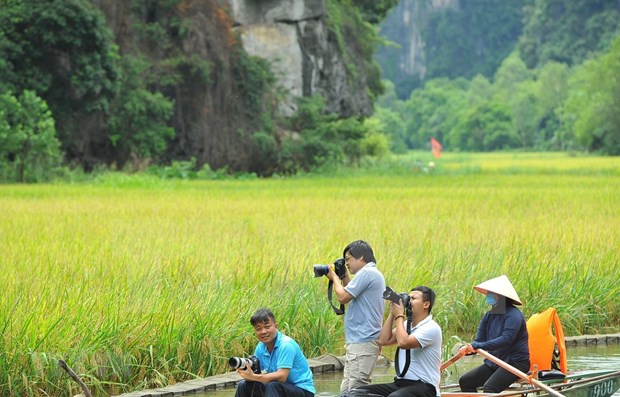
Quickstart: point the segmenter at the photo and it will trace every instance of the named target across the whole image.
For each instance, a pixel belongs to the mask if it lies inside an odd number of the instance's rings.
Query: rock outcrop
[[[367,93],[364,76],[358,77],[364,81],[350,82],[343,56],[340,52],[333,34],[326,26],[327,11],[325,0],[228,0],[236,28],[240,32],[245,50],[251,55],[262,57],[269,61],[278,80],[278,86],[285,90],[286,95],[279,110],[288,117],[296,111],[295,98],[320,94],[326,100],[327,110],[344,117],[372,114],[372,103]]]
[[[410,0],[402,0],[399,4],[388,16],[382,25],[382,34],[386,35],[389,40],[398,44],[398,48],[386,47],[380,51],[381,58],[389,62],[396,61],[395,69],[400,73],[407,76],[413,76],[420,81],[425,81],[427,70],[427,60],[425,54],[425,41],[422,35],[420,22],[436,11],[448,8],[459,10],[459,0],[434,0],[430,1]],[[399,54],[397,59],[387,56],[386,52]],[[385,69],[384,60],[380,62]]]
[[[147,60],[153,65],[149,71],[151,80],[159,76],[169,77],[170,72],[174,78],[160,78],[149,89],[158,89],[174,101],[173,125],[176,137],[167,145],[166,160],[195,158],[198,166],[208,163],[214,169],[225,167],[233,171],[245,171],[252,169],[253,159],[250,137],[262,128],[260,111],[241,80],[244,72],[237,49],[238,41],[233,31],[239,32],[246,53],[267,59],[285,96],[280,103],[280,112],[288,117],[296,111],[296,98],[318,94],[323,96],[328,111],[343,117],[369,115],[372,111],[372,103],[368,93],[364,56],[344,56],[335,35],[328,27],[329,18],[325,0],[209,0],[163,5],[153,2],[137,5],[129,0],[110,1],[91,0],[103,13],[122,54],[134,55]],[[355,79],[351,76],[350,69],[356,69]],[[159,38],[147,32],[156,32],[163,36]]]

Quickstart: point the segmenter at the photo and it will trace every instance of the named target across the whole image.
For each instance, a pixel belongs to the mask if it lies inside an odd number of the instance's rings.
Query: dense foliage
[[[573,128],[576,137],[582,145],[592,150],[596,150],[611,155],[620,155],[620,82],[618,78],[620,70],[620,37],[614,41],[610,52],[598,58],[587,62],[576,70],[569,83],[572,88],[564,110],[561,114],[564,122]]]
[[[444,3],[446,7],[422,0],[398,1],[328,0],[325,21],[329,43],[338,49],[348,87],[378,100],[374,118],[329,115],[323,97],[299,98],[299,113],[287,119],[276,112],[282,95],[269,62],[244,52],[227,11],[217,1],[193,2],[170,0],[108,2],[80,0],[0,0],[0,85],[3,147],[0,157],[1,181],[40,181],[67,172],[58,166],[83,168],[88,171],[104,166],[134,171],[154,165],[193,164],[197,169],[218,169],[259,175],[294,174],[340,164],[357,164],[366,156],[377,158],[427,146],[431,136],[441,141],[447,150],[482,151],[518,149],[595,151],[607,154],[619,154],[618,88],[615,76],[619,74],[617,36],[620,31],[620,12],[616,1],[517,0],[513,1],[463,0]],[[381,81],[381,70],[374,56],[382,42],[375,24],[405,4],[413,4],[420,13],[411,16],[424,42],[424,75]],[[379,52],[387,77],[402,65],[383,50]],[[383,30],[405,43],[409,38],[398,24],[390,24]],[[124,16],[113,25],[105,23],[116,13]]]
[[[379,49],[378,56],[386,78],[394,82],[400,99],[407,99],[412,90],[420,87],[428,80],[441,77],[455,78],[460,77],[472,78],[479,74],[491,79],[505,57],[516,48],[528,68],[539,68],[551,60],[573,66],[598,53],[606,51],[614,37],[620,32],[620,7],[616,0],[513,0],[509,1],[469,0],[458,0],[435,3],[424,0],[402,1],[394,13],[390,15],[382,26],[382,33],[397,46],[387,45]]]
[[[498,1],[488,0],[460,0],[435,4],[424,0],[403,1],[382,26],[381,32],[392,43],[384,46],[378,51],[378,59],[384,71],[384,77],[394,82],[397,94],[403,99],[407,98],[412,90],[421,86],[426,80],[442,77],[454,78],[459,77],[471,78],[480,73],[490,79],[502,61],[514,48],[522,29],[522,8],[525,0]]]
[[[504,60],[491,81],[480,75],[471,80],[459,79],[436,79],[428,81],[423,89],[415,90],[407,101],[400,101],[393,92],[380,99],[375,117],[394,126],[391,130],[392,148],[426,148],[431,137],[439,139],[448,150],[487,151],[512,149],[567,150],[584,149],[612,155],[620,154],[620,122],[618,109],[620,104],[620,87],[617,77],[620,72],[620,35],[608,52],[590,60],[578,67],[570,68],[563,63],[549,62],[538,69],[528,69],[516,52]],[[402,125],[394,123],[395,119],[404,120]]]
[[[57,138],[53,119],[46,103],[32,91],[26,90],[16,98],[11,92],[0,94],[0,180],[13,180],[21,182],[31,182],[44,181],[52,175],[55,168],[60,167],[61,157],[59,148],[60,144]]]
[[[0,85],[0,93],[11,92],[18,96],[25,90],[30,90],[48,104],[66,164],[91,170],[102,165],[129,170],[143,170],[153,163],[192,162],[199,168],[206,166],[267,175],[277,172],[292,173],[342,161],[356,161],[362,153],[346,153],[353,148],[367,148],[367,153],[376,153],[375,147],[361,141],[366,137],[366,128],[361,119],[340,120],[334,115],[328,115],[324,106],[316,108],[320,118],[317,125],[310,128],[281,133],[295,123],[279,117],[276,111],[280,96],[271,67],[265,60],[246,54],[225,8],[215,0],[189,3],[181,0],[157,0],[146,3],[132,0],[116,2],[77,0],[57,0],[47,3],[34,0],[0,0],[0,72],[4,77]],[[373,56],[379,44],[379,35],[370,23],[380,20],[393,4],[393,0],[354,3],[350,0],[330,0],[327,5],[330,14],[325,17],[331,41],[335,43],[347,71],[347,84],[354,90],[376,96],[382,93],[380,70]],[[13,154],[4,157],[5,164],[17,161]],[[14,180],[13,174],[4,172],[1,180]]]
[[[400,0],[353,0],[354,5],[359,8],[365,20],[371,23],[375,24],[380,22],[384,19],[386,15],[392,8],[398,4]]]
[[[524,20],[523,33],[519,40],[518,47],[522,58],[528,67],[539,67],[550,61],[554,61],[572,65],[579,64],[592,55],[608,49],[611,42],[616,35],[620,33],[620,6],[616,0],[529,0],[524,8]]]
[[[108,111],[110,104],[115,97],[119,82],[118,53],[102,16],[86,0],[67,0],[50,2],[30,1],[13,1],[3,0],[0,9],[0,73],[3,77],[0,90],[10,90],[18,95],[25,90],[32,90],[46,102],[55,121],[62,148],[69,160],[79,153],[93,154],[96,150],[93,146],[94,132],[89,128],[85,129],[84,124]]]
[[[458,9],[446,8],[429,14],[428,19],[422,22],[422,35],[426,38],[425,47],[427,78],[447,77],[451,78],[460,77],[471,78],[478,74],[491,77],[504,58],[512,51],[515,42],[521,33],[522,1],[461,0]]]
[[[620,68],[617,59],[620,45],[618,3],[610,1],[583,1],[567,2],[547,0],[528,0],[524,9],[524,31],[519,40],[518,48],[507,56],[502,56],[495,67],[490,61],[487,69],[480,69],[473,78],[469,74],[473,69],[465,53],[439,64],[433,59],[428,60],[428,79],[422,86],[408,93],[404,100],[399,99],[408,86],[396,80],[391,86],[394,91],[379,100],[375,117],[391,125],[392,149],[400,151],[413,148],[427,148],[430,137],[439,139],[447,150],[482,151],[517,149],[555,150],[584,150],[610,154],[619,154],[620,129],[617,113],[620,88],[616,83]],[[451,49],[466,50],[476,43],[485,42],[476,38],[479,32],[498,32],[498,35],[481,34],[487,38],[494,37],[504,44],[509,42],[508,26],[518,27],[519,22],[499,15],[516,15],[520,12],[511,8],[518,2],[503,2],[493,9],[481,10],[482,2],[461,1],[459,9],[448,8],[431,13],[428,21],[420,21],[420,26],[436,26],[424,33],[427,40],[426,54],[438,49],[437,58],[454,54]],[[466,37],[463,33],[476,20],[480,25]],[[500,20],[512,21],[501,28]],[[404,123],[396,125],[394,119],[400,119]],[[430,78],[438,75],[452,78]]]

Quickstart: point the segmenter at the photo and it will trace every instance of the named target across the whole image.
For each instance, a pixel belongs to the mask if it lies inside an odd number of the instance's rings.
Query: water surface
[[[568,361],[569,371],[580,370],[592,370],[601,369],[620,370],[620,345],[605,345],[601,346],[575,347],[568,348]],[[315,384],[317,391],[317,396],[326,397],[338,396],[342,375],[340,371],[315,375]],[[442,380],[442,385],[457,383],[460,375],[481,363],[482,359],[476,356],[462,358],[446,370],[446,375]],[[373,374],[373,383],[384,383],[391,382],[394,376],[394,370],[392,366],[377,365]],[[233,397],[235,390],[232,388],[223,390],[213,391],[194,395],[198,397]],[[620,397],[620,391],[615,393],[613,397]]]

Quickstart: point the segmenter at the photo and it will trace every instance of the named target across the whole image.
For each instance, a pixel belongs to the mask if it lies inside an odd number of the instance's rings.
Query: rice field
[[[256,344],[248,318],[259,306],[273,309],[281,330],[297,339],[309,358],[326,353],[342,353],[343,319],[334,314],[326,299],[327,279],[313,279],[312,264],[334,262],[348,242],[363,238],[373,246],[378,264],[390,286],[402,292],[422,283],[435,289],[438,295],[433,315],[443,329],[446,352],[458,339],[470,340],[485,309],[483,297],[472,288],[476,283],[506,273],[524,302],[525,316],[552,306],[557,308],[567,335],[618,332],[620,323],[620,158],[527,153],[446,154],[429,169],[426,154],[414,154],[356,170],[338,170],[329,174],[265,180],[171,181],[143,175],[105,174],[86,184],[0,185],[0,328],[0,395],[72,396],[80,390],[56,363],[59,358],[68,362],[97,395],[106,395],[226,372],[228,357],[250,353]]]

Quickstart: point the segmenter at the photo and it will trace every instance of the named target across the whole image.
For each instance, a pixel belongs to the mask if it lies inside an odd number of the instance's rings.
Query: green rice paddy
[[[67,361],[99,396],[226,372],[228,357],[250,353],[256,343],[248,318],[259,306],[273,309],[281,330],[297,339],[308,357],[342,352],[343,320],[334,314],[326,299],[327,278],[313,279],[312,264],[333,262],[349,242],[363,238],[373,246],[379,267],[390,286],[402,292],[422,283],[435,289],[438,296],[433,312],[444,333],[446,352],[459,338],[470,340],[485,309],[483,297],[471,287],[487,279],[506,273],[523,301],[525,317],[552,306],[557,308],[567,335],[618,332],[620,322],[620,158],[573,156],[562,154],[446,154],[429,170],[427,157],[411,155],[354,171],[337,171],[329,175],[264,180],[166,181],[143,175],[106,174],[87,184],[0,185],[0,395],[67,396],[79,393],[78,387],[57,364],[59,357]]]

